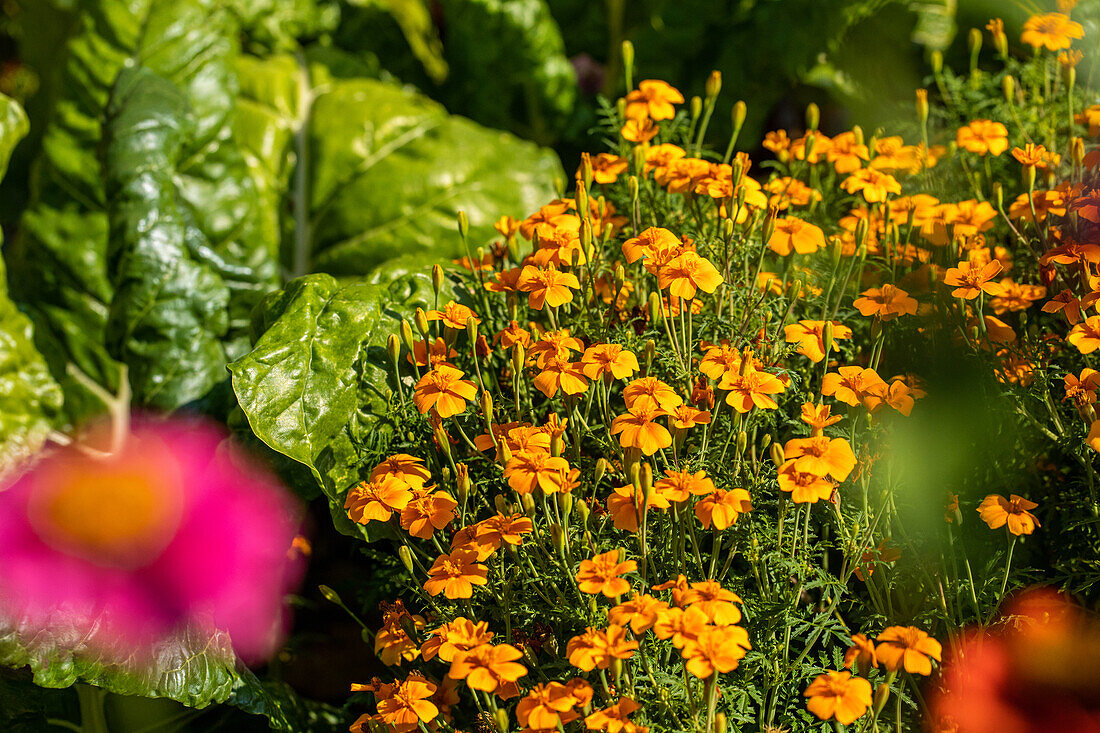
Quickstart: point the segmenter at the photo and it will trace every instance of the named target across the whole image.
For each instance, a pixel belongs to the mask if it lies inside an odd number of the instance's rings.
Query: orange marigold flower
[[[613,519],[613,527],[637,534],[643,503],[647,512],[654,509],[667,509],[671,504],[659,493],[654,493],[647,498],[631,484],[625,486],[615,487],[612,494],[608,497],[607,508]]]
[[[840,134],[833,138],[826,154],[827,161],[833,164],[837,174],[845,174],[850,173],[862,167],[863,163],[869,160],[869,148],[864,144],[858,143],[854,132],[848,131]]]
[[[824,375],[821,391],[822,395],[831,396],[840,401],[853,406],[858,406],[869,395],[877,394],[886,386],[884,381],[873,369],[856,366],[843,366],[838,368],[838,372],[830,372]]]
[[[985,265],[969,261],[959,262],[957,267],[947,269],[943,281],[945,285],[955,288],[952,292],[952,296],[970,300],[976,298],[982,292],[995,296],[1000,294],[1001,286],[997,283],[992,282],[993,278],[1000,273],[1003,268],[999,261],[993,260]]]
[[[463,330],[466,328],[467,320],[472,317],[478,325],[481,323],[481,319],[477,317],[476,313],[471,309],[452,300],[445,305],[444,309],[440,310],[431,310],[427,311],[426,315],[429,321],[443,321],[444,325],[451,328]]]
[[[643,143],[647,142],[656,136],[659,131],[659,127],[652,119],[648,118],[641,120],[631,118],[627,119],[620,132],[621,136],[627,141],[637,143]]]
[[[686,608],[673,607],[658,613],[658,622],[653,627],[654,635],[659,639],[671,639],[674,646],[681,649],[694,642],[706,629],[711,627],[708,617],[700,608]]]
[[[640,594],[635,593],[631,599],[612,608],[608,613],[608,619],[610,623],[622,626],[629,626],[635,635],[640,635],[655,625],[661,612],[668,609],[668,604],[648,594]]]
[[[397,733],[407,733],[418,728],[421,723],[429,723],[439,715],[439,708],[428,699],[434,695],[438,686],[417,675],[410,675],[407,679],[399,684],[390,696],[379,700],[377,710],[379,719]]]
[[[1036,145],[1028,142],[1023,148],[1016,147],[1012,151],[1013,157],[1024,166],[1033,168],[1044,169],[1050,166],[1056,166],[1060,161],[1060,156],[1056,153],[1049,151],[1042,145]]]
[[[494,229],[503,236],[507,238],[513,237],[519,230],[521,221],[509,216],[501,216],[493,225]]]
[[[683,243],[677,236],[667,229],[656,227],[649,227],[636,236],[623,242],[621,248],[624,256],[628,263],[633,263],[642,257],[653,258],[660,252],[678,249]]]
[[[834,718],[843,725],[849,725],[866,713],[873,703],[871,683],[860,677],[853,677],[850,672],[828,671],[816,678],[803,693],[808,699],[807,709],[823,721]]]
[[[895,380],[888,385],[882,384],[868,392],[864,397],[862,403],[869,412],[875,413],[885,405],[892,407],[904,416],[908,417],[916,404],[910,387],[902,380]],[[990,337],[993,338],[991,329]]]
[[[713,525],[716,530],[723,530],[733,525],[741,514],[752,510],[751,502],[749,493],[744,489],[736,488],[730,490],[718,489],[713,493],[700,499],[694,506],[695,515],[705,529],[709,529]]]
[[[739,626],[719,626],[705,628],[694,640],[685,645],[682,652],[688,672],[701,679],[709,678],[717,672],[729,672],[736,668],[748,650],[752,648],[746,630]]]
[[[685,157],[686,153],[681,147],[671,144],[666,143],[649,147],[646,151],[643,172],[644,175],[648,176],[650,172],[660,168],[666,167],[674,161]]]
[[[508,515],[498,514],[481,521],[475,525],[475,535],[479,542],[487,543],[497,550],[504,543],[519,547],[522,543],[522,535],[533,533],[533,523],[531,519],[519,513]]]
[[[570,467],[567,459],[560,457],[555,457],[541,451],[525,451],[513,455],[504,467],[504,475],[512,489],[521,494],[530,494],[538,487],[548,494],[559,493]]]
[[[1028,309],[1034,301],[1044,298],[1046,294],[1046,288],[1042,286],[1015,282],[1011,278],[1007,277],[1000,280],[1001,292],[990,300],[990,305],[998,316],[1008,312],[1018,312]]]
[[[658,276],[658,285],[661,290],[668,289],[671,296],[691,300],[699,289],[712,294],[724,280],[712,263],[694,252],[685,252],[672,260],[660,269]]]
[[[649,118],[653,120],[660,120],[673,119],[675,115],[674,105],[684,103],[684,97],[679,91],[666,82],[659,80],[643,80],[638,84],[638,88],[628,93],[626,97],[626,117],[634,120]]]
[[[414,402],[421,414],[427,414],[432,409],[441,419],[459,414],[465,410],[467,401],[472,401],[476,396],[478,387],[471,381],[463,380],[464,373],[451,366],[440,364],[424,375],[416,384],[414,390]]]
[[[392,477],[383,476],[360,484],[349,490],[345,500],[344,507],[352,521],[361,524],[366,524],[371,521],[387,522],[393,512],[401,512],[413,498],[413,493],[406,483]]]
[[[784,454],[787,459],[797,459],[795,466],[799,471],[811,473],[821,476],[829,476],[838,481],[846,480],[856,465],[857,461],[848,441],[843,438],[830,439],[824,436],[788,440],[784,448]]]
[[[580,352],[584,350],[583,342],[571,335],[569,329],[560,329],[556,331],[547,331],[543,333],[538,341],[532,345],[528,351],[529,361],[533,360],[535,364],[541,367],[551,358],[570,360],[572,352]]]
[[[558,682],[538,684],[517,704],[516,713],[519,723],[531,730],[552,730],[578,719],[580,715],[573,709],[583,702],[577,695],[575,688]],[[592,689],[582,680],[575,680],[589,689]]]
[[[401,660],[413,661],[420,653],[416,644],[404,628],[407,626],[415,631],[424,627],[426,623],[422,616],[408,613],[402,606],[384,613],[382,627],[375,636],[375,653],[383,664],[390,666],[399,664]]]
[[[566,654],[570,664],[585,671],[591,671],[595,669],[608,669],[613,659],[630,659],[638,647],[639,642],[626,638],[626,629],[622,626],[612,624],[605,630],[590,627],[582,634],[571,638],[567,644]]]
[[[958,147],[980,155],[990,154],[994,156],[999,156],[1008,149],[1008,131],[1004,124],[985,119],[971,121],[968,125],[957,129],[956,140]]]
[[[430,538],[435,530],[442,529],[455,517],[455,510],[459,504],[449,493],[442,491],[437,491],[431,493],[425,492],[411,500],[400,513],[400,524],[411,536],[426,539]]]
[[[482,644],[456,657],[447,674],[451,679],[464,680],[471,689],[494,692],[508,683],[513,683],[527,674],[527,668],[515,661],[523,657],[523,653],[514,646],[507,644],[492,645]]]
[[[434,366],[440,364],[454,365],[449,363],[453,357],[458,356],[458,352],[448,346],[442,337],[437,337],[431,344],[430,350],[423,340],[413,342],[413,349],[411,354],[406,355],[406,359],[409,363],[419,366]]]
[[[1083,354],[1089,354],[1100,348],[1100,315],[1089,316],[1084,322],[1076,325],[1066,337],[1066,341],[1074,346]]]
[[[678,471],[673,468],[666,468],[665,477],[656,482],[653,487],[656,492],[669,502],[680,502],[685,501],[692,495],[704,495],[712,493],[717,490],[712,480],[707,477],[705,471],[691,472],[686,470]]]
[[[429,570],[429,578],[424,584],[424,590],[434,597],[442,593],[449,599],[472,598],[473,585],[487,585],[487,567],[478,563],[476,553],[468,550],[458,549],[437,558]]]
[[[617,344],[596,344],[587,349],[581,359],[582,368],[584,373],[589,379],[596,380],[602,376],[608,381],[628,378],[641,369],[634,353]]]
[[[529,306],[535,310],[542,310],[545,304],[555,308],[572,301],[574,297],[572,291],[580,288],[580,284],[576,276],[571,273],[562,272],[557,269],[553,263],[549,263],[543,270],[530,265],[524,266],[519,281],[519,290],[529,293]]]
[[[517,267],[504,270],[495,274],[495,279],[486,281],[483,288],[490,292],[499,292],[510,293],[519,292],[519,284],[522,273],[522,268]]]
[[[792,458],[783,462],[778,471],[778,480],[780,489],[791,494],[793,503],[815,503],[821,500],[830,500],[836,487],[822,475],[800,469],[797,458]]]
[[[459,656],[476,647],[489,643],[494,635],[493,632],[488,631],[488,623],[484,621],[475,622],[463,617],[457,617],[454,621],[444,624],[430,632],[429,637],[421,646],[421,655],[425,661],[430,661],[438,656],[444,662],[451,663]]]
[[[581,591],[587,594],[595,595],[601,593],[608,598],[614,598],[622,595],[629,591],[629,581],[619,576],[637,570],[637,564],[634,560],[620,561],[620,550],[613,550],[595,556],[589,560],[582,560],[575,578]]]
[[[767,244],[768,248],[780,255],[784,256],[789,255],[792,251],[798,254],[811,254],[825,246],[825,237],[823,231],[818,227],[795,217],[785,217],[776,221],[775,229]]]
[[[728,372],[739,372],[742,359],[742,353],[736,349],[727,345],[709,347],[699,364],[699,372],[715,380],[721,380]]]
[[[580,362],[572,362],[558,358],[549,358],[542,365],[539,372],[533,380],[533,385],[548,398],[552,398],[558,393],[559,389],[567,395],[581,394],[587,390],[588,382]]]
[[[1057,12],[1050,12],[1031,16],[1024,24],[1020,41],[1035,48],[1045,48],[1052,51],[1069,48],[1073,40],[1083,38],[1084,30],[1081,24],[1071,20],[1068,16]]]
[[[717,581],[709,580],[692,583],[680,596],[680,603],[690,608],[696,608],[704,613],[710,622],[720,626],[724,626],[738,623],[742,617],[741,610],[734,604],[743,604],[743,600],[736,594],[722,587]]]
[[[869,203],[878,203],[886,201],[890,194],[901,194],[901,187],[897,180],[892,176],[873,169],[869,168],[856,171],[842,182],[841,187],[849,193],[853,194],[861,192],[865,200]]]
[[[718,388],[728,391],[725,401],[740,413],[746,413],[755,407],[762,409],[775,409],[779,405],[768,395],[781,394],[785,388],[782,381],[774,374],[750,368],[743,373],[729,372],[723,377]]]
[[[831,407],[827,405],[814,403],[810,400],[802,405],[801,410],[801,420],[811,427],[815,435],[820,435],[824,428],[839,422],[843,416],[831,416]]]
[[[1100,386],[1100,372],[1090,368],[1086,368],[1081,371],[1079,377],[1068,373],[1064,379],[1065,396],[1063,400],[1072,400],[1075,405],[1079,407],[1095,403],[1097,399],[1096,391]]]
[[[701,410],[685,405],[681,405],[670,413],[670,425],[677,430],[686,430],[701,424],[709,424],[711,420],[711,413],[707,411]]]
[[[892,320],[901,315],[916,315],[918,306],[918,302],[905,291],[891,284],[887,283],[878,288],[871,288],[861,293],[861,297],[855,300],[853,304],[863,316],[877,316],[884,321]]]
[[[942,650],[941,644],[925,632],[913,626],[893,626],[884,630],[877,638],[876,656],[883,667],[890,671],[896,672],[903,669],[911,674],[930,675],[932,670],[931,660],[940,661]]]
[[[874,644],[863,633],[851,634],[852,644],[845,653],[844,666],[850,669],[857,668],[865,677],[871,668],[878,668],[878,661]]]
[[[649,728],[635,725],[627,717],[643,707],[629,697],[623,697],[614,705],[592,713],[585,717],[585,725],[588,730],[600,730],[609,733],[647,733]]]
[[[594,182],[600,184],[610,184],[615,182],[620,174],[627,170],[629,162],[626,158],[608,153],[601,153],[590,158]],[[582,171],[579,167],[576,175],[580,177]]]
[[[787,343],[797,343],[797,353],[804,355],[815,363],[821,362],[825,356],[824,332],[825,326],[825,321],[804,320],[784,327],[784,338]],[[836,349],[836,339],[849,339],[852,335],[851,329],[837,321],[833,321],[832,337],[833,341],[829,350]]]
[[[392,479],[404,484],[408,489],[418,489],[423,487],[430,478],[430,472],[424,465],[424,460],[415,456],[401,453],[390,456],[376,466],[371,472],[369,477],[369,481],[381,481]]]
[[[519,325],[516,321],[511,321],[509,326],[497,333],[494,337],[494,343],[499,343],[506,348],[510,348],[518,343],[522,345],[526,348],[530,347],[532,342],[531,333]]]
[[[652,409],[656,408],[670,412],[683,404],[683,400],[670,385],[654,377],[644,377],[632,381],[625,387],[623,396],[628,410],[645,408]]]
[[[1037,527],[1041,526],[1037,519],[1030,511],[1039,505],[1013,493],[1008,500],[998,494],[993,494],[986,497],[977,509],[983,521],[992,529],[997,529],[1007,524],[1008,531],[1016,536],[1032,534]]]
[[[610,431],[612,435],[619,435],[620,445],[625,448],[635,448],[648,456],[672,444],[671,433],[664,427],[655,421],[659,418],[669,414],[663,409],[644,404],[637,404],[625,414],[614,418]]]

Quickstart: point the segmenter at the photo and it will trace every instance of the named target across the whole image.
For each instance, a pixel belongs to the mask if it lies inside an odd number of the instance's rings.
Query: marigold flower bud
[[[641,468],[638,463],[634,463],[630,466],[629,473],[631,481],[636,493],[641,493]]]
[[[855,145],[864,145],[864,132],[861,126],[855,125],[852,129]]]
[[[651,292],[648,299],[648,306],[650,322],[656,325],[661,322],[662,313],[660,297],[657,292]]]
[[[977,28],[971,28],[968,35],[968,47],[973,58],[976,59],[982,47],[983,37],[981,31]]]
[[[637,201],[639,194],[639,184],[637,176],[631,175],[628,179],[628,188],[632,201]]]
[[[733,105],[731,113],[731,120],[735,134],[739,133],[742,128],[747,116],[747,106],[744,101],[740,100]]]
[[[935,49],[930,56],[930,64],[934,73],[938,75],[942,72],[943,64],[943,55],[941,51]]]
[[[565,517],[568,517],[571,512],[575,502],[573,494],[569,493],[560,492],[554,496]]]
[[[400,353],[400,341],[396,334],[391,334],[387,340],[387,351],[391,359],[395,364],[395,368],[399,361]]]
[[[467,332],[471,340],[476,340],[477,334],[477,328],[479,321],[475,316],[469,316],[466,321],[466,326]]]
[[[717,712],[714,719],[715,725],[715,733],[727,733],[728,723],[726,715],[721,712]]]
[[[536,509],[536,505],[532,494],[524,494],[521,498],[521,503],[524,513],[529,517],[534,517]]]
[[[706,81],[705,88],[706,97],[710,100],[712,100],[717,97],[720,92],[722,84],[722,76],[721,72],[717,70],[713,70]]]
[[[766,245],[771,239],[776,227],[779,210],[777,205],[769,205],[763,227],[763,241]]]
[[[575,181],[576,185],[575,198],[577,211],[582,219],[588,218],[590,214],[587,185],[584,180],[579,177]]]
[[[655,356],[656,348],[656,343],[654,339],[648,339],[645,345],[645,350],[646,372],[648,374]]]
[[[507,709],[502,708],[498,708],[494,715],[496,724],[500,733],[507,733],[510,728],[510,723]]]
[[[469,223],[467,215],[464,211],[459,211],[457,215],[457,221],[460,235],[463,239],[467,239],[469,228]]]
[[[498,494],[494,498],[493,503],[498,513],[505,514],[509,514],[509,506],[508,502],[503,495]]]
[[[322,584],[318,586],[319,590],[324,598],[330,602],[338,605],[342,605],[342,600],[336,591],[330,587]]]
[[[743,455],[747,448],[748,438],[747,432],[742,430],[738,433],[736,441],[737,455]]]
[[[551,456],[558,457],[562,455],[564,448],[564,439],[563,434],[556,434],[551,437],[550,446]]]
[[[607,459],[601,457],[601,458],[597,460],[594,471],[594,480],[597,485],[602,480],[606,473],[609,466]]]
[[[433,429],[433,435],[442,453],[446,456],[450,456],[451,452],[450,439],[446,432],[441,426],[438,426]]]
[[[414,345],[412,328],[407,320],[402,320],[400,327],[400,332],[401,338],[405,346],[410,351],[408,352],[413,353],[413,345]]]
[[[645,496],[647,501],[648,501],[653,488],[653,472],[651,464],[647,462],[641,468],[640,484],[642,495]]]
[[[927,89],[916,89],[916,107],[918,119],[922,126],[927,123],[929,116],[929,111],[928,94]]]
[[[563,528],[554,522],[549,525],[549,529],[551,536],[551,540],[554,547],[560,554],[564,554],[565,546],[565,538]]]
[[[579,179],[586,189],[591,186],[593,178],[593,168],[590,154],[586,152],[582,152],[581,157],[581,167]],[[586,209],[579,209],[583,211]]]
[[[876,713],[881,711],[885,705],[890,695],[890,685],[884,682],[879,684],[874,693],[874,709]]]
[[[995,205],[998,210],[1003,209],[1003,187],[1000,181],[995,181],[992,186],[992,191]]]
[[[699,118],[702,112],[703,104],[702,98],[698,96],[693,96],[690,101],[690,109],[691,119],[693,122]]]
[[[623,669],[622,660],[618,658],[612,658],[609,668],[612,674],[612,678],[617,686],[620,682]]]
[[[622,43],[622,57],[626,75],[627,84],[628,88],[632,86],[631,81],[632,74],[635,58],[635,50],[632,42],[625,39]]]
[[[586,525],[591,512],[591,511],[586,501],[582,500],[576,503],[575,508],[581,522],[582,526]]]
[[[1006,101],[1011,104],[1014,102],[1015,96],[1015,78],[1011,75],[1006,75],[1003,80],[1002,85],[1002,90]]]
[[[414,318],[414,321],[419,332],[423,336],[427,336],[429,332],[429,323],[425,311],[421,308],[417,308]]]
[[[770,446],[770,456],[774,464],[777,466],[781,465],[785,460],[783,448],[777,441]]]
[[[524,367],[525,359],[526,355],[525,348],[522,343],[517,342],[513,347],[512,356],[512,366],[514,371],[517,375],[521,374]]]
[[[805,118],[807,130],[812,131],[817,131],[820,121],[820,110],[817,104],[812,102],[807,106]],[[809,156],[809,150],[807,150],[807,159]]]
[[[1070,147],[1071,157],[1075,166],[1079,167],[1083,165],[1085,154],[1084,140],[1080,137],[1072,137]]]

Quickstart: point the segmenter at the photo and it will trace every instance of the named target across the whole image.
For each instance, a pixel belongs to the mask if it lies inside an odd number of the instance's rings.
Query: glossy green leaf
[[[34,345],[32,325],[27,317],[18,310],[7,294],[3,267],[0,263],[0,476],[17,463],[39,449],[58,419],[62,403],[61,390],[51,376],[43,358]],[[18,104],[10,99],[0,96],[0,178],[4,175],[14,147],[28,130],[27,118]]]
[[[201,708],[213,703],[224,702],[242,682],[236,670],[236,658],[226,635],[220,634],[212,637],[196,632],[182,633],[159,642],[149,649],[152,660],[139,666],[108,660],[96,647],[97,639],[84,636],[60,622],[46,630],[26,628],[16,620],[0,617],[0,666],[18,668],[29,667],[38,686],[50,688],[63,688],[78,682],[86,682],[118,694],[169,698],[191,707]]]
[[[342,510],[343,495],[359,478],[362,435],[385,430],[391,386],[386,341],[397,330],[399,319],[418,307],[430,308],[435,299],[429,274],[423,273],[389,279],[379,278],[375,283],[351,282],[342,284],[330,275],[314,274],[291,281],[283,292],[269,296],[255,312],[255,346],[249,354],[230,365],[233,388],[253,433],[272,449],[309,467],[329,502],[338,528],[352,535],[362,530],[351,524]]]
[[[552,181],[563,174],[555,154],[505,133],[489,130],[461,117],[447,115],[442,106],[410,91],[376,80],[337,80],[315,99],[309,133],[311,155],[309,245],[314,269],[341,275],[365,274],[396,254],[431,254],[439,258],[457,256],[462,250],[455,223],[459,210],[469,216],[471,241],[478,247],[493,239],[492,223],[501,215],[525,216],[554,196]]]
[[[237,149],[232,144],[235,84],[231,64],[238,51],[236,17],[217,0],[84,0],[68,47],[51,124],[44,137],[32,206],[23,219],[22,236],[9,253],[15,298],[25,306],[37,325],[36,337],[66,392],[68,415],[78,422],[103,408],[97,399],[64,374],[69,363],[110,390],[117,389],[118,365],[106,347],[108,322],[114,291],[108,259],[108,201],[100,152],[105,111],[112,86],[124,66],[143,65],[180,88],[190,114],[190,132],[182,144],[177,173],[180,201],[190,212],[194,226],[235,273],[231,278],[226,351],[236,354],[251,307],[274,281],[277,244],[262,208],[264,204]],[[136,401],[164,408],[174,399],[195,398],[192,388],[165,387],[148,381],[134,384]],[[137,359],[131,373],[141,375],[144,367],[135,350],[130,352]]]

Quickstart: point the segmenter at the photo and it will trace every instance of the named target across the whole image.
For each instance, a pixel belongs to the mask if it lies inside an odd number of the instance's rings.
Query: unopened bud
[[[494,408],[494,403],[492,395],[486,390],[482,390],[480,396],[480,405],[482,412],[486,419],[491,424]]]
[[[642,467],[640,473],[640,487],[642,496],[649,498],[653,485],[653,472],[652,467],[647,461]]]
[[[807,106],[805,118],[807,131],[817,131],[820,121],[820,110],[816,103],[811,103]]]
[[[414,321],[421,336],[427,336],[429,332],[429,323],[425,311],[421,308],[417,308],[414,318]]]
[[[971,28],[968,37],[968,45],[972,58],[975,58],[980,52],[983,40],[981,31],[976,28]]]
[[[785,460],[784,451],[781,445],[777,442],[770,445],[770,458],[777,467],[783,464]]]
[[[995,205],[998,210],[1003,209],[1003,196],[1004,198],[1003,186],[999,180],[992,183],[992,191]]]
[[[581,522],[582,526],[586,524],[591,511],[586,501],[582,500],[577,502],[575,506],[576,512]]]
[[[575,501],[573,494],[569,493],[560,492],[555,495],[558,506],[563,511],[563,516],[568,517],[574,505]]]
[[[698,120],[702,112],[703,102],[702,98],[698,96],[693,96],[690,101],[689,107],[692,121]]]
[[[464,240],[467,238],[469,229],[469,223],[467,215],[464,211],[459,211],[457,217],[457,221],[460,234]]]
[[[524,494],[521,498],[521,503],[524,513],[529,517],[533,518],[535,514],[536,506],[533,496],[530,494]]]
[[[740,100],[733,105],[731,113],[731,120],[735,134],[740,132],[743,126],[747,116],[747,104]]]
[[[508,514],[510,508],[507,501],[504,496],[499,494],[494,497],[494,506],[499,514]]]
[[[1005,75],[1002,82],[1002,89],[1005,100],[1011,104],[1015,101],[1015,78],[1011,75]]]
[[[886,703],[890,695],[890,688],[888,684],[884,683],[880,683],[875,690],[874,697],[874,710],[877,712],[882,710]]]
[[[646,365],[647,374],[650,370],[655,357],[656,347],[656,343],[654,339],[648,339],[645,345],[644,353]]]
[[[392,361],[396,363],[399,361],[400,353],[400,340],[396,334],[391,334],[387,340],[387,351]]]
[[[864,132],[861,126],[855,125],[852,129],[854,140],[856,145],[863,145],[865,141],[864,138]]]
[[[943,56],[942,52],[938,50],[934,50],[930,56],[930,64],[934,74],[939,74],[942,72],[943,64]]]
[[[466,327],[469,338],[473,341],[477,339],[478,319],[473,316],[469,316],[466,321]]]
[[[593,178],[593,168],[590,154],[584,151],[581,155],[581,164],[579,173],[580,177],[580,181],[586,189],[591,186]]]
[[[560,457],[564,450],[564,438],[562,433],[556,433],[551,437],[550,446],[551,455],[554,457]]]
[[[632,201],[637,201],[639,197],[639,184],[637,176],[631,175],[628,179],[628,190]]]
[[[559,525],[555,523],[549,525],[551,540],[556,550],[560,553],[564,553],[565,544],[565,540],[563,528]]]
[[[622,660],[614,656],[611,661],[609,669],[610,669],[613,680],[617,686],[620,682],[623,669]]]
[[[514,346],[512,352],[512,365],[514,372],[518,375],[521,373],[525,365],[526,355],[525,348],[522,343],[517,342]]]
[[[761,441],[761,449],[768,449],[773,440],[773,436],[769,433],[765,433]]]
[[[580,177],[576,181],[576,190],[575,194],[576,206],[578,214],[582,219],[590,217],[588,190],[585,183]]]
[[[721,712],[717,712],[714,717],[715,727],[715,733],[727,733],[728,725],[727,716]]]
[[[763,227],[763,243],[766,245],[770,240],[775,232],[779,210],[776,205],[769,205]]]
[[[661,322],[662,314],[661,302],[659,294],[656,292],[651,292],[648,301],[648,306],[650,322],[654,324],[658,324]]]
[[[707,98],[711,100],[717,97],[720,92],[722,84],[722,75],[720,71],[715,70],[710,73],[705,85],[705,93]]]
[[[641,493],[641,469],[639,464],[636,462],[630,466],[629,472],[631,483],[635,490],[636,495]]]
[[[927,123],[929,116],[929,111],[928,94],[927,89],[916,89],[916,107],[918,119],[922,126]]]
[[[747,448],[748,436],[746,431],[742,430],[737,435],[736,443],[737,455],[743,455]]]
[[[414,346],[412,327],[407,320],[402,320],[400,328],[401,338],[405,346],[412,355]]]
[[[508,733],[510,726],[508,711],[504,708],[497,708],[494,714],[495,720],[499,733]]]
[[[606,458],[601,458],[597,460],[594,471],[594,481],[597,485],[603,479],[610,465]]]
[[[1084,140],[1080,137],[1073,137],[1071,140],[1070,147],[1071,157],[1075,166],[1080,167],[1084,164],[1085,151]]]
[[[339,605],[344,605],[340,597],[336,591],[330,587],[322,584],[318,586],[319,590],[324,598],[330,602]]]
[[[833,342],[834,324],[832,321],[826,321],[823,328],[823,346],[826,353],[833,347],[834,341]]]
[[[635,50],[631,41],[625,40],[622,44],[622,57],[624,66],[626,73],[627,84],[630,85],[635,58]]]

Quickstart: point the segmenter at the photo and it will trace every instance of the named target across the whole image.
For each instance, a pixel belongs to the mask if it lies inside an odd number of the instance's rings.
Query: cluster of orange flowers
[[[734,107],[735,134],[723,159],[702,152],[701,142],[721,81],[713,75],[684,140],[682,93],[663,81],[643,80],[618,103],[618,149],[582,157],[572,198],[561,196],[521,220],[504,215],[495,225],[501,239],[454,262],[470,288],[456,299],[422,312],[389,341],[399,404],[432,429],[424,456],[393,453],[347,493],[344,507],[352,521],[394,535],[425,616],[392,606],[375,638],[376,653],[387,665],[422,664],[402,680],[354,687],[374,694],[377,707],[352,729],[407,731],[457,724],[454,710],[464,694],[473,697],[483,729],[509,730],[511,717],[531,733],[578,729],[641,732],[657,720],[639,696],[657,687],[652,666],[682,682],[687,711],[666,704],[661,714],[710,733],[723,727],[721,679],[777,645],[756,632],[751,581],[736,578],[736,568],[750,566],[762,595],[761,558],[768,551],[798,562],[819,556],[810,530],[827,525],[844,554],[838,589],[856,577],[876,604],[902,555],[889,471],[877,470],[894,423],[920,411],[929,386],[888,351],[893,338],[948,338],[993,366],[1000,387],[1028,386],[1066,352],[1052,326],[1066,321],[1064,341],[1084,356],[1100,348],[1100,153],[1072,134],[1065,157],[1020,131],[1018,120],[972,119],[947,131],[955,145],[930,145],[927,90],[916,93],[921,142],[851,130],[826,136],[811,111],[805,132],[768,132],[763,145],[775,158],[770,178],[756,180],[748,155],[733,152],[745,107]],[[854,632],[841,671],[819,666],[797,683],[806,701],[800,715],[873,730],[889,696],[941,662],[941,645],[924,630],[890,625],[873,640]],[[973,509],[991,530],[1004,530],[1006,564],[996,605],[1006,596],[1015,547],[1040,528],[1036,501],[991,492]],[[1030,18],[1020,42],[1059,56],[1065,79],[1079,59],[1069,48],[1082,32],[1066,10]],[[1100,453],[1099,372],[1085,367],[1058,377],[1088,445]],[[931,168],[956,165],[971,190],[943,201],[924,192]],[[841,590],[827,589],[803,619],[838,621]],[[519,599],[546,612],[541,632],[512,628]],[[964,612],[948,608],[949,575],[931,569],[939,595],[931,599],[952,624]],[[954,585],[970,594],[975,620],[986,621],[980,586],[955,571]],[[1100,137],[1100,104],[1068,117]],[[963,523],[958,494],[952,494],[944,517],[948,533]],[[1009,56],[1003,22],[986,26],[1000,57]],[[1018,175],[1025,191],[1008,197],[994,170]],[[764,694],[769,726],[781,693]],[[805,565],[788,579],[802,591]],[[804,591],[785,612],[802,613]],[[812,635],[800,660],[819,642]],[[880,505],[869,489],[882,486]]]

